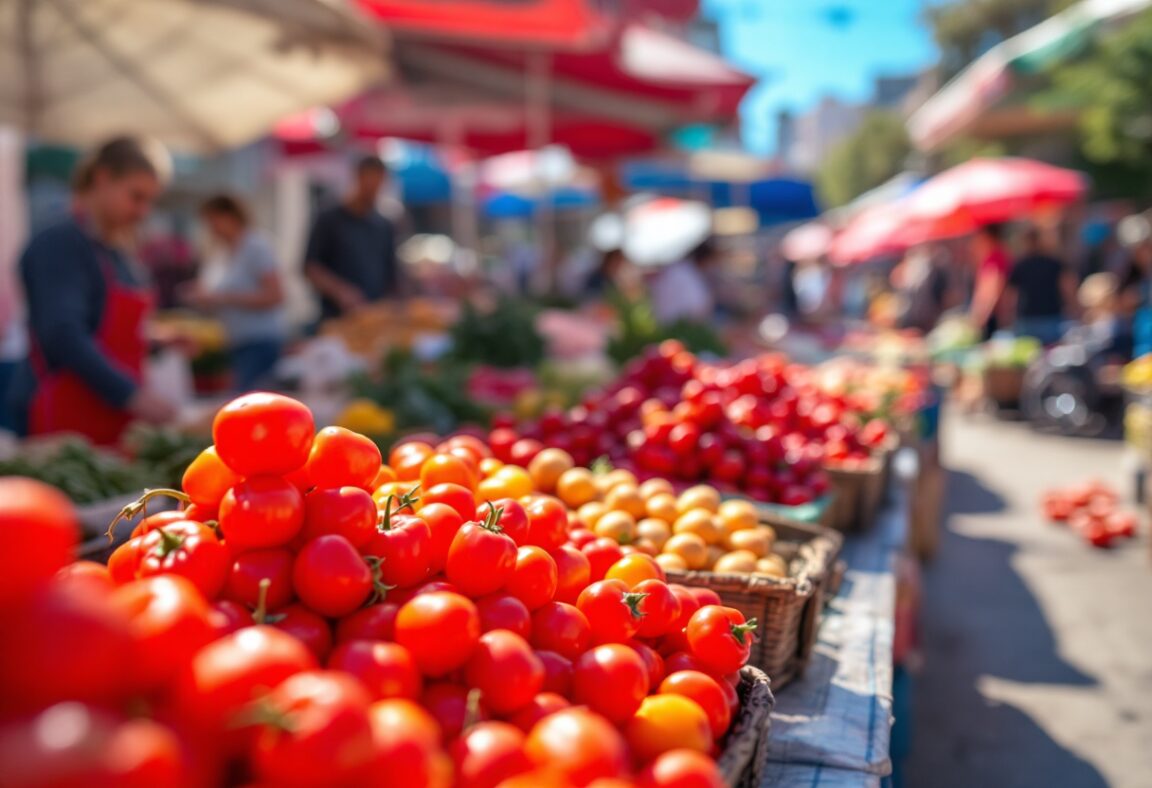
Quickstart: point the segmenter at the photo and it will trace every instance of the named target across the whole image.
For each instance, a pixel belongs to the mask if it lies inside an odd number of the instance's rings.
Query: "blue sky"
[[[906,74],[934,62],[936,52],[929,32],[920,20],[925,0],[703,0],[704,10],[720,22],[724,52],[730,60],[763,80],[747,97],[742,108],[746,145],[756,152],[771,153],[775,144],[775,112],[785,107],[801,112],[827,92],[855,102],[869,99],[873,77],[880,74]]]

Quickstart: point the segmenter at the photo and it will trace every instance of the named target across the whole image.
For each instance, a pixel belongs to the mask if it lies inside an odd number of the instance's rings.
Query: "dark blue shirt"
[[[27,246],[18,264],[27,300],[27,314],[32,343],[52,371],[66,370],[75,374],[102,399],[114,407],[124,408],[136,389],[136,383],[97,346],[96,336],[105,312],[106,287],[104,266],[109,266],[117,280],[136,286],[140,282],[124,256],[93,238],[75,220],[69,219],[39,232]],[[35,379],[29,362],[15,383],[13,396],[18,407],[27,408],[35,391]]]
[[[373,301],[395,293],[397,282],[394,229],[390,221],[374,210],[366,214],[357,214],[341,204],[321,213],[314,224],[307,247],[306,262],[319,265],[359,289],[367,300]],[[325,318],[338,316],[342,311],[337,304],[326,297],[322,297],[322,313]]]

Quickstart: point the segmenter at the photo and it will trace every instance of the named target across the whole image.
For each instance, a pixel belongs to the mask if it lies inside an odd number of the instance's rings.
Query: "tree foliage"
[[[892,111],[873,110],[866,114],[856,131],[833,148],[823,162],[817,175],[817,185],[825,205],[832,207],[842,205],[869,189],[879,186],[902,170],[912,150],[902,117]]]
[[[942,80],[949,79],[994,45],[1035,25],[1071,4],[1074,0],[953,0],[949,2],[929,6],[925,16],[941,53],[940,67]]]

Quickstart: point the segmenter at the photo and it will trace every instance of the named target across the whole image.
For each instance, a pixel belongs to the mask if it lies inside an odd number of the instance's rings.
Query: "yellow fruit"
[[[783,578],[789,577],[788,566],[786,561],[779,555],[774,554],[757,561],[755,572],[759,574]]]
[[[586,528],[593,529],[597,523],[609,509],[602,502],[596,501],[592,501],[579,507],[576,513],[578,520],[583,523]]]
[[[719,573],[751,573],[757,570],[757,556],[748,550],[738,550],[724,554],[718,558],[713,567],[713,571]]]
[[[618,510],[612,510],[605,513],[598,521],[593,529],[597,536],[610,538],[621,544],[630,544],[636,537],[636,522],[629,513]]]
[[[676,520],[672,527],[673,533],[692,533],[701,537],[705,543],[710,545],[719,543],[722,533],[713,514],[706,510],[697,508],[687,511]]]
[[[675,749],[692,750],[706,754],[713,745],[713,736],[708,717],[699,704],[684,696],[672,694],[659,694],[646,697],[624,730],[630,751],[643,763],[649,762],[665,752]]]
[[[652,478],[642,483],[638,488],[641,496],[647,501],[657,494],[665,494],[674,495],[674,489],[671,483],[667,479],[661,478]]]
[[[685,490],[678,498],[678,510],[682,513],[695,509],[704,509],[712,513],[718,512],[721,501],[718,491],[709,485],[696,485]]]
[[[601,493],[605,494],[616,486],[623,484],[627,484],[637,488],[639,482],[631,471],[624,469],[614,469],[605,473],[596,475],[596,484]]]
[[[600,494],[597,488],[594,475],[590,470],[578,467],[567,470],[560,475],[556,485],[556,495],[570,508],[578,508],[584,504],[599,498]]]
[[[649,517],[660,519],[670,524],[674,522],[679,515],[675,496],[670,493],[660,492],[648,498],[646,504],[646,512]]]
[[[492,479],[499,480],[503,485],[506,491],[506,497],[519,498],[530,494],[533,490],[532,480],[529,474],[524,468],[513,465],[504,465],[494,473]]]
[[[721,527],[726,535],[739,530],[754,528],[758,525],[759,518],[755,505],[745,500],[734,499],[722,502],[717,514]]]
[[[674,553],[663,552],[655,556],[656,562],[666,571],[686,571],[688,567],[687,563],[681,555]]]
[[[744,550],[752,553],[758,558],[764,558],[770,554],[774,543],[774,532],[769,526],[763,526],[733,532],[727,535],[723,543],[731,550]]]
[[[636,532],[639,539],[643,539],[655,544],[658,550],[663,549],[664,545],[672,535],[670,526],[665,521],[654,518],[645,518],[637,521]]]
[[[683,560],[689,569],[702,569],[708,562],[708,547],[698,535],[690,533],[674,534],[664,546],[663,553],[677,555]]]
[[[631,545],[644,554],[654,558],[660,554],[660,548],[654,542],[648,539],[638,537]]]
[[[367,435],[386,435],[392,433],[395,428],[395,417],[393,411],[383,408],[372,400],[364,398],[351,400],[335,420],[336,425],[357,432]]]
[[[642,518],[647,514],[645,502],[636,487],[622,482],[610,489],[604,497],[604,502],[608,509],[619,509],[627,512],[637,519]]]
[[[707,569],[712,570],[715,565],[725,554],[724,549],[718,545],[709,545],[707,549]]]
[[[487,478],[495,474],[504,465],[501,461],[493,457],[489,457],[481,460],[479,464],[479,469],[482,477]]]
[[[573,458],[564,450],[553,448],[546,448],[536,455],[529,464],[528,471],[536,490],[550,493],[555,491],[556,485],[561,475],[575,465]]]

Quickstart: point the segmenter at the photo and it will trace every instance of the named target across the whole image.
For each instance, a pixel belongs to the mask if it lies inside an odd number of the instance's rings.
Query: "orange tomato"
[[[708,716],[698,703],[682,695],[667,694],[648,696],[641,704],[640,708],[625,727],[625,736],[633,754],[641,763],[648,763],[669,750],[684,749],[707,753],[712,746],[713,738]]]
[[[413,442],[404,444],[393,450],[390,454],[388,463],[394,470],[398,479],[404,481],[415,481],[419,479],[423,463],[435,453],[432,447],[422,442]]]
[[[457,484],[470,490],[475,490],[477,485],[476,473],[469,466],[466,461],[452,454],[434,454],[425,461],[420,469],[419,476],[422,489],[428,490],[438,484],[445,483]]]
[[[648,579],[665,580],[665,573],[658,563],[651,557],[643,553],[634,553],[623,557],[614,563],[607,571],[604,579],[615,579],[623,581],[630,589]]]
[[[479,468],[482,477],[487,478],[495,474],[505,464],[493,457],[486,457],[480,461]]]
[[[398,478],[393,468],[386,464],[382,465],[372,485],[372,489],[377,489],[383,484],[396,481]]]

